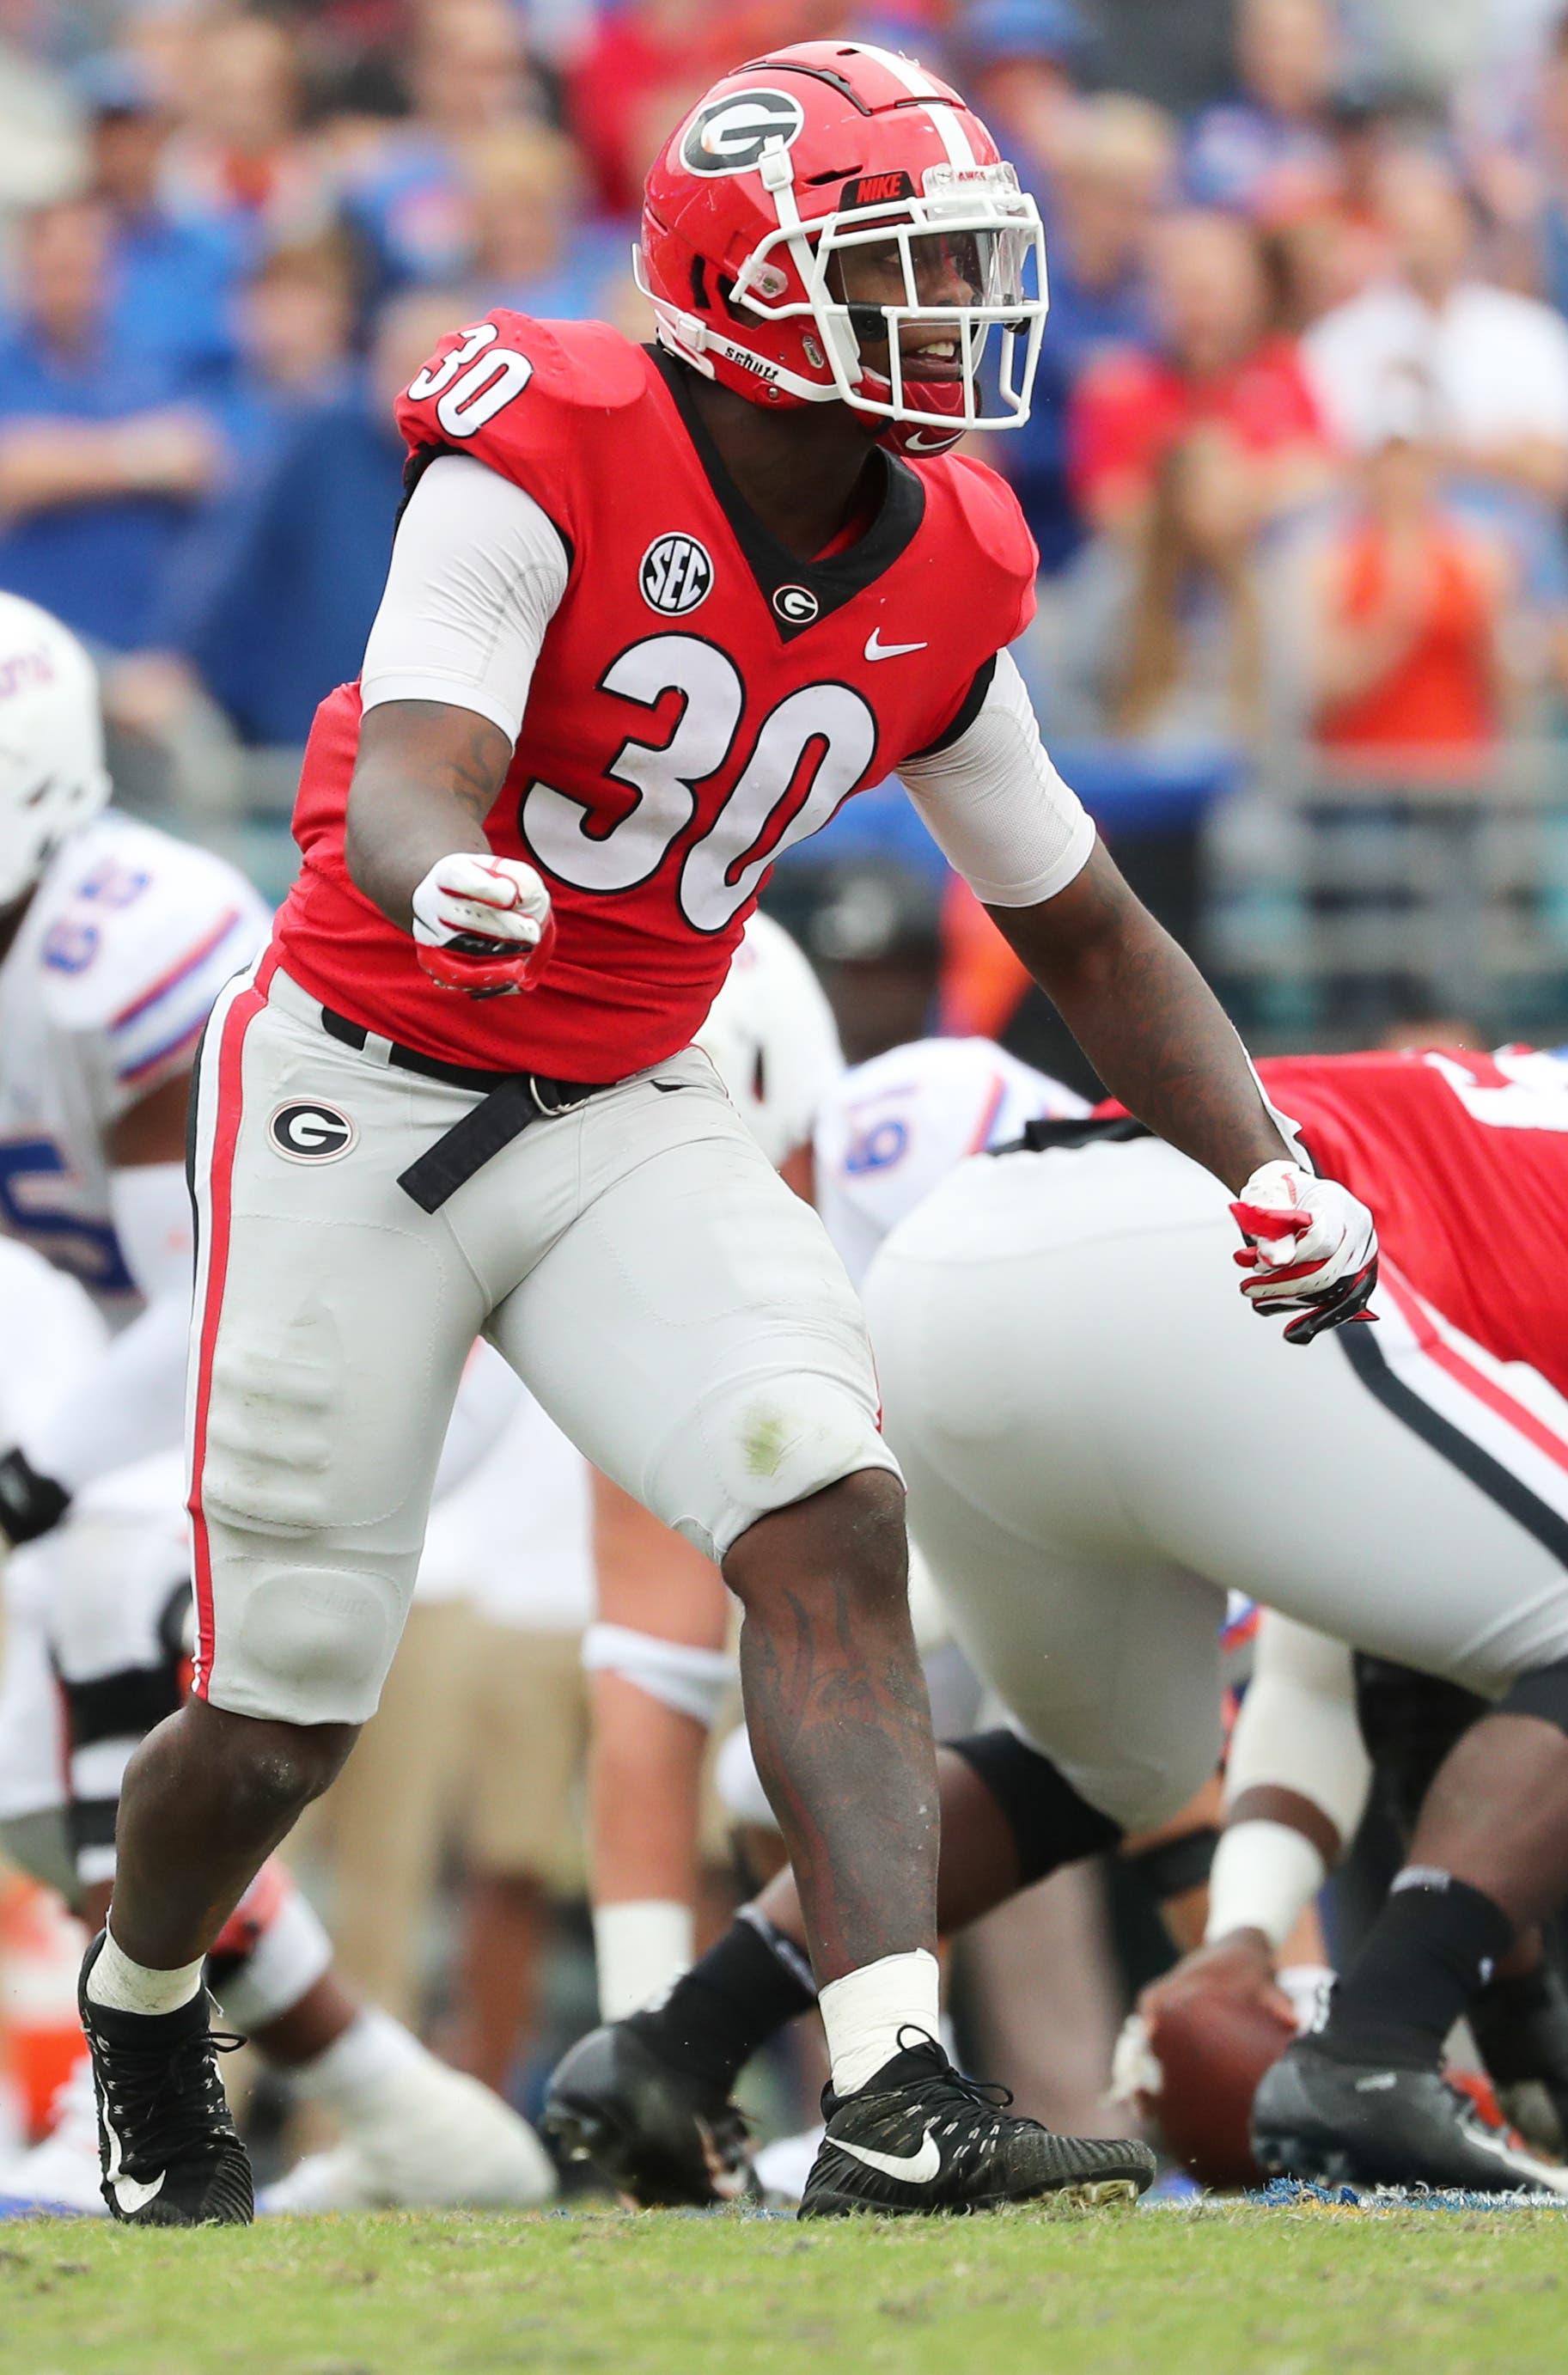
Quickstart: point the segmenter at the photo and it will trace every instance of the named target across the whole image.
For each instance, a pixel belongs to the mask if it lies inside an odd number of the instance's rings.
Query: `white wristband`
[[[1264,1932],[1276,1950],[1281,1946],[1303,1910],[1324,1885],[1327,1869],[1320,1850],[1298,1829],[1271,1820],[1250,1819],[1226,1828],[1220,1838],[1209,1876],[1209,1907],[1205,1937],[1208,1944],[1244,1928]]]

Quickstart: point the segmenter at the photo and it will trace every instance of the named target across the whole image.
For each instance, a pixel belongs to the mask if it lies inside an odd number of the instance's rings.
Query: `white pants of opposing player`
[[[1518,1672],[1568,1656],[1568,1405],[1535,1372],[1498,1363],[1444,1324],[1387,1272],[1374,1303],[1382,1319],[1292,1348],[1236,1295],[1225,1189],[1160,1141],[980,1159],[961,1167],[889,1239],[866,1284],[890,1441],[906,1472],[911,1519],[968,1652],[1028,1736],[1093,1804],[1133,1829],[1173,1814],[1214,1768],[1220,1747],[1220,1628],[1228,1588],[1249,1594],[1326,1634],[1497,1696]]]
[[[715,1559],[756,1520],[864,1468],[897,1469],[877,1431],[877,1390],[859,1308],[817,1217],[774,1175],[728,1102],[707,1058],[692,1049],[560,1116],[536,1120],[429,1216],[396,1185],[400,1174],[478,1102],[476,1092],[406,1071],[326,1036],[316,1006],[277,971],[264,993],[243,977],[219,998],[197,1068],[195,1173],[199,1233],[191,1405],[199,1693],[232,1712],[301,1722],[363,1722],[374,1710],[413,1586],[438,1451],[464,1359],[476,1335],[488,1334],[562,1429],[604,1471]],[[348,1124],[324,1155],[284,1152],[271,1125],[289,1104],[324,1105]],[[527,1530],[526,1492],[521,1490],[514,1521]]]

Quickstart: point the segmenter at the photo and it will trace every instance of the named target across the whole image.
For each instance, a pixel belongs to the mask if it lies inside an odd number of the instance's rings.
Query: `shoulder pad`
[[[222,857],[151,828],[115,818],[111,831],[84,835],[74,867],[62,876],[56,915],[41,945],[41,995],[56,1025],[74,1034],[105,1034],[112,1069],[128,1081],[153,1071],[168,1054],[194,1040],[221,984],[264,947],[271,926],[268,910],[250,883]]]
[[[451,331],[395,404],[398,426],[414,452],[433,444],[469,445],[476,406],[465,404],[465,383],[472,380],[476,394],[495,379],[505,357],[522,357],[530,368],[525,377],[518,372],[515,398],[485,414],[485,419],[506,420],[525,437],[537,434],[538,416],[560,403],[586,410],[615,410],[630,406],[647,391],[649,373],[644,350],[606,323],[545,322],[499,307],[478,320]],[[454,366],[452,359],[471,350],[471,359]]]
[[[1038,553],[1017,497],[1009,484],[993,469],[969,456],[957,455],[946,457],[943,467],[949,475],[960,508],[978,547],[988,559],[1010,577],[1025,578],[1032,586],[1039,569]]]
[[[638,401],[649,385],[648,359],[643,348],[608,324],[595,321],[547,322],[501,310],[494,313],[502,342],[527,355],[535,363],[542,389],[560,400],[588,408],[619,409]]]

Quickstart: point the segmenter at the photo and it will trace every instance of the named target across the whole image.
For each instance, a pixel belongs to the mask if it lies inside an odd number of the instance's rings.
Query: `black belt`
[[[422,1210],[431,1214],[536,1119],[560,1115],[618,1083],[580,1084],[525,1072],[505,1072],[452,1064],[395,1042],[388,1045],[388,1064],[454,1086],[478,1091],[482,1098],[398,1177],[398,1184]],[[362,1051],[371,1034],[365,1028],[324,1005],[320,1010],[324,1032],[338,1042]]]

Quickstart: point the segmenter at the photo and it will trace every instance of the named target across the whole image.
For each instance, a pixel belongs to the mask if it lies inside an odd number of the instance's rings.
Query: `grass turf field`
[[[628,2375],[743,2375],[750,2369],[898,2370],[898,2375],[1418,2375],[1568,2367],[1568,2222],[1561,2214],[1204,2207],[1096,2216],[1019,2213],[972,2221],[798,2227],[786,2220],[724,2215],[386,2216],[264,2224],[247,2233],[138,2234],[76,2223],[0,2225],[0,2369],[4,2375],[487,2375],[490,2369],[628,2370]]]

